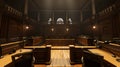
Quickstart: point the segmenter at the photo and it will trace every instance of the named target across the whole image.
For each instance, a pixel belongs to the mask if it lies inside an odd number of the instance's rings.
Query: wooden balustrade
[[[39,45],[41,45],[43,42],[43,37],[39,36],[35,37],[34,37],[27,39],[26,44],[26,46]]]
[[[92,49],[96,48],[96,46],[79,46],[69,45],[70,49],[70,63],[73,64],[79,64],[83,62],[81,60],[83,55],[83,50]]]
[[[51,62],[51,58],[50,60],[51,56],[51,45],[48,45],[44,46],[26,46],[23,48],[28,49],[33,49],[33,55],[35,58],[35,64],[50,64]]]
[[[6,54],[14,53],[14,52],[22,47],[23,43],[23,41],[17,41],[19,42],[15,42],[3,44],[0,45],[0,56],[2,56]]]
[[[95,45],[93,43],[93,39],[92,38],[82,37],[78,37],[77,40],[78,44],[88,46],[89,45],[90,46]]]
[[[117,46],[108,44],[100,43],[99,45],[101,48],[102,49],[111,53],[116,56],[119,56],[120,58],[120,46]]]

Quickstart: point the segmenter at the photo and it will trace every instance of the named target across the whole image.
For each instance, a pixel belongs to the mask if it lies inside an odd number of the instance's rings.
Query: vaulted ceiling
[[[84,19],[89,17],[92,16],[92,0],[28,0],[29,4],[28,2],[28,10],[29,16],[34,17],[32,18],[37,18],[38,13],[42,14],[40,16],[40,18],[44,20],[45,18],[45,20],[49,18],[51,15],[51,13],[55,12],[54,13],[55,15],[59,15],[66,16],[66,13],[70,14],[70,17],[74,17],[72,18],[76,19],[74,20],[79,22],[80,17],[80,13],[82,10],[83,16]],[[106,8],[110,5],[116,1],[117,0],[94,0],[95,2],[96,11],[97,13]],[[19,10],[23,12],[24,12],[24,8],[25,0],[11,0],[13,1],[9,0],[4,0],[6,3],[14,8]],[[74,18],[79,18],[77,19]]]
[[[86,2],[87,1],[89,0],[30,0],[33,1],[36,5],[36,6],[40,8],[38,9],[36,10],[80,10]]]
[[[84,33],[84,27],[86,27],[91,23],[83,24],[85,23],[83,22],[87,19],[92,17],[93,16],[92,13],[92,0],[28,0],[28,16],[36,20],[40,19],[39,24],[35,23],[31,23],[31,25],[35,24],[33,25],[38,28],[34,29],[39,33],[44,34],[44,35],[50,37],[48,36],[54,35],[52,36],[58,37],[58,38],[63,36],[63,38],[66,37],[67,34],[69,37],[79,35],[80,33]],[[66,25],[59,25],[55,24],[52,26],[55,30],[53,33],[51,30],[51,25],[48,24],[48,20],[49,18],[53,18],[54,16],[54,24],[58,18],[63,18],[66,22],[66,17],[71,18],[73,24],[69,26],[69,33],[68,31],[67,33],[65,29],[68,28],[68,26]],[[105,9],[114,3],[117,0],[93,0],[95,1],[95,5],[96,13],[98,13],[103,10]],[[6,4],[9,4],[7,5],[11,6],[16,9],[23,12],[24,13],[25,0],[4,0]],[[81,21],[81,15],[83,20],[83,21]],[[81,23],[82,23],[83,23],[82,25]]]

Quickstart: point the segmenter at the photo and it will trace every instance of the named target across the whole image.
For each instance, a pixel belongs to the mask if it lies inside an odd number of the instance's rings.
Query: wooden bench
[[[70,63],[73,64],[81,64],[81,62],[82,64],[81,59],[83,55],[83,50],[89,49],[93,49],[97,47],[95,46],[79,46],[69,45],[70,49]]]
[[[51,62],[50,57],[51,59],[51,45],[46,45],[48,46],[26,46],[23,48],[28,49],[33,49],[33,55],[35,58],[35,64],[50,64]]]

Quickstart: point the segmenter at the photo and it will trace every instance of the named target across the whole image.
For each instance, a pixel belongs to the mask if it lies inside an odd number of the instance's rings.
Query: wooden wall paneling
[[[8,35],[9,41],[16,41],[18,36],[19,36],[19,31],[21,30],[18,30],[18,22],[15,20],[11,18],[9,20],[9,24],[8,28],[9,26],[8,31]]]
[[[2,18],[2,14],[0,12],[0,39],[1,37],[1,27],[2,21],[1,23]]]
[[[118,32],[118,36],[120,39],[120,13],[116,14],[118,15],[117,20]],[[119,11],[120,11],[120,10],[119,9]]]
[[[113,21],[112,19],[113,23],[112,22],[113,28],[112,26],[113,29],[113,39],[115,37],[119,37],[119,26],[120,28],[119,23],[119,14],[117,15],[113,15]]]
[[[103,19],[99,19],[100,23],[99,21],[100,25],[101,27],[102,25],[101,30],[101,39],[103,40],[107,40],[112,39],[113,32],[112,27],[112,21],[111,16],[109,17],[107,17]]]
[[[0,59],[2,55],[2,47],[0,47]]]
[[[120,23],[120,16],[119,18],[120,14],[119,12],[120,10],[118,6],[120,4],[117,4],[120,3],[118,0],[118,2],[116,1],[118,3],[113,4],[111,6],[112,8],[110,12],[106,12],[105,10],[107,9],[103,10],[104,12],[103,14],[97,17],[97,18],[99,22],[98,24],[100,28],[99,29],[100,33],[99,34],[102,40],[110,40],[115,37],[119,37],[120,36],[119,32],[120,34],[119,30],[120,28],[119,24],[120,25],[119,21]]]
[[[7,39],[8,35],[7,37],[8,31],[7,33],[8,29],[8,16],[4,14],[2,15],[1,26],[1,42],[3,43],[7,42]]]

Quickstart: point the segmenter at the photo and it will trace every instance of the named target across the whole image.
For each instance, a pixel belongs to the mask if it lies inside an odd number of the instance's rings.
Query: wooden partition
[[[93,44],[93,39],[92,38],[84,37],[78,37],[77,40],[78,44],[88,46],[92,46]]]
[[[26,46],[23,48],[29,49],[33,49],[33,55],[35,58],[35,64],[50,64],[51,60],[50,62],[51,54],[51,45],[46,45],[48,46]]]
[[[101,48],[102,49],[113,54],[113,55],[118,56],[120,57],[120,45],[114,45],[101,43],[99,45]]]
[[[53,46],[68,46],[70,44],[75,44],[75,39],[46,39],[45,42],[45,44],[51,44]]]
[[[23,45],[23,41],[16,41],[18,42],[14,42],[3,44],[0,45],[0,56],[4,56],[2,55],[13,53],[17,50],[21,48],[22,48]]]
[[[73,64],[79,64],[83,62],[81,60],[83,55],[83,50],[89,49],[93,49],[97,47],[95,46],[79,46],[69,45],[70,49],[70,63]]]
[[[71,64],[82,63],[81,60],[81,59],[83,55],[83,50],[81,48],[77,48],[76,50],[75,46],[70,46],[70,62]]]
[[[39,45],[43,43],[43,37],[41,36],[35,36],[37,37],[32,37],[27,39],[26,44],[26,46],[33,46],[31,45],[35,46],[33,45]]]

